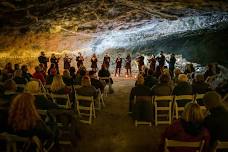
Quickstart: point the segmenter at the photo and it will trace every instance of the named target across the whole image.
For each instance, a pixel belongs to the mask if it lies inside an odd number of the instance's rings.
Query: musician
[[[110,55],[109,57],[108,53],[106,53],[103,60],[103,64],[105,64],[106,68],[109,69],[110,63]]]
[[[60,59],[61,58],[57,58],[54,53],[51,55],[51,60],[50,58],[51,64],[55,64],[55,67],[57,71],[57,74],[59,74],[59,68],[58,63]]]
[[[169,71],[172,78],[174,73],[172,72],[174,72],[176,60],[175,55],[173,52],[170,57],[170,58],[169,62],[168,60],[166,60],[169,64]]]
[[[72,59],[71,57],[70,59],[66,53],[65,56],[63,60],[64,60],[64,69],[68,69],[68,71],[71,66],[70,64]]]
[[[150,59],[148,59],[149,64],[150,62],[150,70],[154,72],[155,72],[156,60],[155,56],[153,54]]]
[[[142,68],[144,65],[144,56],[143,56],[139,54],[138,55],[136,58],[137,63],[138,61],[138,67],[140,73],[143,69]]]
[[[98,62],[95,52],[92,56],[91,61],[91,65],[92,71],[97,71],[97,60]]]
[[[49,58],[46,57],[44,51],[42,51],[40,57],[39,55],[38,60],[40,64],[44,64],[45,70],[46,72],[47,68],[47,62],[49,62]]]
[[[76,58],[77,66],[78,70],[83,64],[84,58],[80,52],[78,52],[78,56]]]
[[[163,51],[161,51],[160,56],[161,57],[157,57],[157,62],[158,60],[159,65],[161,68],[162,70],[165,64],[166,59],[163,53]]]
[[[119,54],[116,59],[115,63],[116,63],[115,75],[116,77],[117,71],[119,76],[120,76],[120,74],[122,63],[122,58],[120,56],[120,54]]]
[[[132,75],[131,70],[131,58],[130,54],[128,54],[125,60],[125,66],[127,73],[127,77],[129,74],[130,72],[130,77]]]

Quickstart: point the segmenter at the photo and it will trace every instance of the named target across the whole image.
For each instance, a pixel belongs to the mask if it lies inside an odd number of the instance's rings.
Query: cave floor
[[[80,130],[82,138],[77,149],[72,149],[72,151],[89,152],[145,152],[150,151],[157,152],[161,134],[164,130],[166,126],[161,126],[155,127],[154,124],[151,128],[147,125],[142,125],[135,127],[132,119],[128,114],[128,100],[131,88],[134,86],[135,80],[131,79],[117,78],[119,79],[114,79],[113,87],[115,92],[113,94],[109,94],[108,97],[105,97],[105,101],[106,107],[100,111],[97,112],[97,117],[91,125],[84,124],[80,124]]]

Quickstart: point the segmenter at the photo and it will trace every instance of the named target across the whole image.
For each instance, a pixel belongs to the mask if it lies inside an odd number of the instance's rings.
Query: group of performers
[[[167,60],[166,59],[163,53],[162,51],[159,56],[155,58],[155,57],[153,54],[150,59],[148,59],[149,65],[150,63],[149,69],[156,71],[156,63],[157,61],[161,70],[164,66],[167,61],[169,64],[170,73],[172,74],[174,69],[174,64],[175,66],[176,59],[174,54],[172,54],[169,61]],[[116,66],[115,69],[115,76],[120,76],[121,72],[122,64],[123,60],[120,54],[119,53],[115,61]],[[132,62],[131,56],[132,55],[128,54],[125,59],[126,76],[132,76],[131,65],[131,60]],[[139,54],[138,55],[136,58],[136,61],[138,65],[138,68],[139,72],[145,71],[144,70],[145,67],[144,62],[144,56]],[[97,71],[98,67],[97,64],[98,60],[96,54],[94,53],[91,58],[91,65],[92,71]],[[58,64],[60,59],[60,57],[56,57],[55,54],[52,54],[50,60],[51,64],[55,64],[54,65],[57,71],[58,74],[59,72],[59,68]],[[38,58],[39,62],[43,64],[46,69],[47,69],[47,63],[49,62],[49,58],[46,57],[44,52],[41,52],[41,54]],[[64,65],[64,69],[69,69],[71,66],[72,57],[71,59],[66,53],[64,59],[63,57]],[[80,68],[82,65],[83,67],[84,58],[80,52],[79,52],[77,57],[76,55],[77,68]],[[103,66],[104,64],[108,70],[109,68],[111,59],[107,52],[103,59]]]

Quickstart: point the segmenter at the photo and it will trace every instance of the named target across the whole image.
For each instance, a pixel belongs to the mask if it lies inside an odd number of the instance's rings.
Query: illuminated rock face
[[[116,1],[108,1],[104,0],[96,1],[80,1],[74,2],[66,0],[67,1],[36,1],[31,4],[28,0],[25,4],[18,1],[16,3],[0,2],[0,6],[4,6],[5,10],[1,12],[2,25],[0,39],[0,48],[1,52],[0,57],[6,56],[22,56],[24,62],[35,59],[41,50],[45,50],[49,53],[54,52],[61,54],[70,53],[74,55],[80,50],[84,54],[89,55],[94,52],[101,55],[105,50],[110,50],[118,52],[118,50],[136,52],[141,52],[145,54],[157,53],[162,50],[169,53],[173,52],[184,55],[188,60],[204,64],[208,62],[218,62],[227,66],[227,53],[228,43],[223,43],[227,38],[227,30],[228,14],[227,16],[228,5],[224,2],[205,2],[197,0],[192,3],[185,3],[171,2],[167,3],[161,2],[153,2],[148,0],[142,1],[130,1],[126,0]]]

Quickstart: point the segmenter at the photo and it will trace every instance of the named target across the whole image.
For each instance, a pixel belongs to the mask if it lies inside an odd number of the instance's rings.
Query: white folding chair
[[[85,115],[83,116],[89,116],[89,119],[87,120],[80,120],[81,122],[91,124],[92,122],[92,117],[96,118],[95,111],[94,101],[93,96],[82,96],[77,94],[76,97],[77,110],[80,118],[81,116]],[[88,113],[83,113],[83,111],[89,111],[89,115]]]
[[[105,87],[104,90],[105,97],[106,96],[108,96],[109,89],[111,86],[110,77],[99,77],[100,80],[102,80],[106,82],[107,79],[108,82]],[[107,86],[108,86],[108,87],[107,88]]]
[[[221,141],[217,140],[216,142],[216,146],[213,150],[213,152],[216,152],[218,150],[224,149],[228,150],[228,141]]]
[[[192,95],[177,95],[179,96],[174,96],[174,106],[173,106],[175,113],[176,119],[180,118],[179,117],[179,112],[180,112],[184,111],[184,107],[187,102],[193,102],[194,100],[194,96]],[[184,101],[184,105],[183,103]]]
[[[157,126],[159,124],[171,124],[172,116],[172,110],[173,96],[155,96],[154,98],[155,114],[155,126]],[[168,115],[168,120],[158,120],[158,117],[167,117]],[[168,113],[166,114],[161,114],[157,113],[160,111],[165,111]]]
[[[51,96],[54,103],[58,104],[58,106],[62,108],[69,109],[71,108],[71,104],[70,99],[68,94],[55,94],[51,93]]]
[[[97,89],[98,91],[98,95],[96,99],[95,100],[95,109],[101,110],[102,106],[105,107],[104,99],[103,95],[100,90],[101,89]],[[96,104],[96,103],[97,103],[98,104]],[[97,105],[97,108],[96,106]]]
[[[173,147],[177,148],[179,147],[184,148],[182,147],[191,148],[197,148],[196,152],[202,152],[204,145],[205,141],[204,140],[193,142],[179,141],[175,140],[171,140],[165,139],[165,148],[164,146],[165,152],[169,152],[169,149],[167,149]]]

